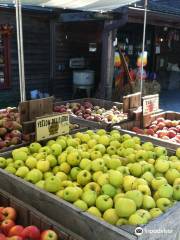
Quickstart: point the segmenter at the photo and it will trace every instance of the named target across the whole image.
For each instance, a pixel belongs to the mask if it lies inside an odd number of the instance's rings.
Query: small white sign
[[[143,105],[142,103],[143,107],[143,115],[146,115],[154,113],[158,111],[159,109],[159,94],[155,94],[157,95],[151,95],[144,97],[143,98]]]

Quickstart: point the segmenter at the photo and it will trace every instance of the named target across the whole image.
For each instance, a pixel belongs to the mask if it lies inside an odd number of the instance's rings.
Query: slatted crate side
[[[66,229],[62,226],[46,216],[34,208],[18,199],[5,191],[1,189],[0,190],[0,206],[7,207],[5,206],[10,206],[16,209],[17,214],[17,218],[16,223],[25,226],[34,225],[38,227],[41,231],[45,230],[50,229],[54,230],[58,235],[60,240],[67,240],[71,239],[74,240],[78,240],[78,237],[72,236],[72,233],[68,230]],[[84,239],[79,239],[82,240]]]

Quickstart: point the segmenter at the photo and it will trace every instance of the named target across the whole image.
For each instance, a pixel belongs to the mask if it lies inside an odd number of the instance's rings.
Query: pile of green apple
[[[79,132],[72,136],[60,136],[55,140],[49,140],[44,147],[40,143],[34,142],[27,147],[23,147],[12,151],[12,158],[0,158],[0,167],[11,173],[32,183],[38,187],[56,195],[58,197],[73,204],[78,208],[110,223],[117,226],[126,224],[135,225],[145,224],[163,213],[176,202],[180,200],[180,147],[176,151],[176,155],[169,157],[166,148],[160,146],[156,147],[150,142],[142,143],[138,137],[132,137],[127,134],[121,135],[118,130],[113,130],[108,133],[103,128],[95,132],[89,130],[83,133]]]

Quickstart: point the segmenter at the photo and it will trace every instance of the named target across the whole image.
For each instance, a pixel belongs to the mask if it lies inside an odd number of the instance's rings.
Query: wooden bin
[[[81,98],[83,99],[78,99],[66,101],[58,101],[58,99],[56,100],[55,105],[56,106],[63,105],[67,103],[75,103],[75,102],[79,103],[83,103],[84,101],[88,101],[92,103],[93,105],[97,105],[108,110],[112,108],[114,106],[118,107],[118,109],[122,109],[123,111],[123,104],[118,102],[114,102],[102,99],[90,98]],[[109,129],[114,125],[117,125],[115,124],[108,124],[104,122],[98,122],[82,119],[81,118],[72,116],[72,120],[73,118],[77,123],[82,124],[87,124],[85,125],[92,129],[96,129],[100,128]],[[117,124],[120,124],[127,121],[127,119],[126,119],[124,120]]]
[[[1,189],[0,190],[0,206],[2,206],[6,207],[10,206],[16,209],[17,213],[17,217],[16,224],[25,226],[34,225],[38,227],[41,231],[45,230],[50,229],[54,230],[58,235],[58,239],[61,240],[76,240],[81,239],[69,230],[67,229],[66,229],[62,226],[46,216],[34,208],[18,199],[13,196],[5,191]]]
[[[145,142],[148,141],[153,142],[153,143],[158,145],[163,146],[169,149],[173,149],[176,150],[179,146],[180,148],[180,144],[171,142],[171,141],[158,138],[149,135],[139,134],[133,132],[130,130],[134,127],[140,127],[139,122],[137,121],[129,121],[119,126],[117,125],[112,127],[112,129],[121,129],[125,131],[122,131],[122,132],[134,135],[135,136],[141,136],[141,137]],[[152,115],[148,125],[146,126],[149,126],[150,125],[152,121],[154,121],[158,118],[162,117],[166,119],[175,120],[180,120],[180,113],[169,111],[165,111],[167,112],[163,112],[156,114],[154,114]]]
[[[24,180],[6,172],[6,171],[0,168],[0,188],[1,188],[16,197],[21,199],[24,202],[30,205],[56,222],[61,225],[66,229],[68,229],[81,239],[91,240],[95,239],[100,240],[134,240],[139,238],[135,234],[135,226],[123,226],[118,228],[98,219],[91,215],[78,209],[73,205],[63,200],[52,194],[38,188],[34,185]],[[170,209],[163,215],[144,226],[141,228],[151,229],[159,227],[168,229],[171,227],[176,230],[180,228],[180,213],[179,215],[180,207],[180,203],[178,203]],[[175,153],[175,151],[171,149],[168,149],[168,153],[171,155]],[[4,157],[11,157],[11,152],[4,154]],[[147,237],[142,239],[150,239],[151,235],[151,231]],[[157,240],[165,240],[164,234],[163,237]],[[130,135],[134,136],[134,133],[129,132]],[[167,238],[172,240],[176,239],[173,235],[174,238]],[[119,130],[123,134],[125,130]],[[140,137],[143,142],[143,138],[141,135]],[[155,145],[157,144],[152,141]]]

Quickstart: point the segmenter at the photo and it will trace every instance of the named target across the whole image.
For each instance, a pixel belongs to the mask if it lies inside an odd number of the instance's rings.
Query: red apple
[[[162,139],[167,140],[169,140],[169,137],[167,136],[163,136]]]
[[[8,235],[9,230],[15,225],[15,222],[13,220],[9,219],[5,219],[1,224],[1,229],[5,235]]]
[[[165,123],[163,122],[159,122],[158,125],[158,129],[162,130],[165,126]]]
[[[157,134],[158,134],[158,138],[161,138],[168,135],[168,132],[164,130],[160,131],[158,131]]]
[[[177,127],[172,127],[170,128],[169,129],[169,130],[173,130],[173,131],[177,132]]]
[[[0,128],[0,136],[2,136],[6,135],[7,131],[5,127],[1,127],[3,128]]]
[[[164,122],[166,120],[163,118],[158,118],[156,119],[157,123]]]
[[[25,238],[30,238],[32,240],[39,240],[40,236],[40,231],[37,227],[32,225],[33,226],[29,226],[25,228],[24,229],[21,234],[22,237]]]
[[[172,130],[171,129],[168,133],[169,138],[174,138],[176,136],[176,132]]]
[[[150,128],[146,130],[146,134],[153,136],[154,134],[154,130],[151,128]]]
[[[8,233],[8,237],[17,236],[21,236],[21,234],[24,229],[24,227],[20,225],[16,225],[14,226],[10,229]]]
[[[15,236],[17,235],[10,237],[7,238],[7,240],[23,240],[23,237],[19,236]]]
[[[10,134],[12,138],[15,137],[21,137],[21,133],[22,134],[19,130],[12,130]]]
[[[41,235],[40,240],[58,240],[58,235],[52,230],[46,230],[42,232]]]
[[[167,119],[164,121],[164,122],[167,128],[168,126],[168,128],[172,127],[172,121]]]
[[[1,206],[0,208],[0,212],[3,212],[1,211],[5,208]]]
[[[0,240],[6,240],[6,236],[4,234],[0,233]]]
[[[5,219],[10,219],[15,221],[16,219],[16,210],[14,208],[10,207],[7,207],[2,210],[2,214],[4,215]]]
[[[172,126],[175,127],[180,123],[176,120],[173,120],[172,122]]]
[[[4,219],[4,216],[0,210],[0,221],[1,223]]]
[[[0,149],[4,148],[5,146],[6,148],[6,142],[4,141],[0,141]]]

